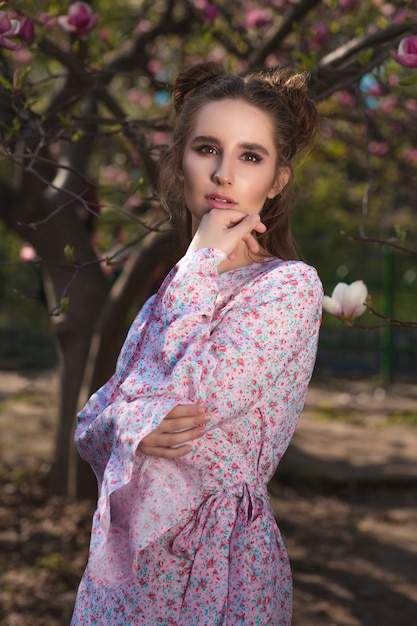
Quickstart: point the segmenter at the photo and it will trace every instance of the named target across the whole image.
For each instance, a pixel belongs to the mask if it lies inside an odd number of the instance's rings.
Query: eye
[[[262,157],[255,153],[244,153],[241,158],[244,161],[246,161],[254,163],[258,163],[262,161],[263,160]]]
[[[217,149],[214,147],[210,145],[202,145],[196,147],[195,150],[197,153],[205,155],[206,154],[210,154],[217,155],[218,153]]]

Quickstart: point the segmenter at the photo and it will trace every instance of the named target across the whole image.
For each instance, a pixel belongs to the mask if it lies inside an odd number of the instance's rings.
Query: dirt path
[[[270,484],[272,504],[292,562],[294,577],[294,626],[417,626],[417,386],[395,386],[387,392],[370,384],[332,381],[330,385],[317,383],[312,386],[298,431],[275,480]],[[76,586],[84,566],[87,553],[92,504],[88,502],[75,503],[61,498],[50,498],[46,488],[48,469],[52,457],[57,395],[57,374],[25,376],[0,371],[0,625],[5,626],[61,626],[69,623]]]

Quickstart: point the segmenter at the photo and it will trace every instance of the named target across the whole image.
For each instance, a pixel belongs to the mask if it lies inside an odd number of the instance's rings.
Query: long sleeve
[[[116,366],[115,372],[109,380],[91,396],[85,406],[77,415],[77,424],[75,434],[75,443],[81,455],[92,467],[97,477],[100,482],[112,450],[114,437],[115,415],[110,416],[105,411],[116,399],[119,393],[119,387],[129,366],[139,351],[140,338],[146,326],[152,318],[152,312],[155,305],[155,294],[142,307],[130,328],[119,355]]]
[[[222,420],[238,415],[255,404],[270,387],[274,386],[290,360],[308,345],[316,343],[321,311],[322,289],[315,270],[302,263],[283,264],[262,275],[247,287],[220,312],[216,312],[218,251],[199,250],[181,259],[175,274],[162,294],[148,339],[153,342],[153,363],[138,361],[122,385],[123,398],[132,406],[138,398],[173,397],[182,402],[200,403],[215,416]]]

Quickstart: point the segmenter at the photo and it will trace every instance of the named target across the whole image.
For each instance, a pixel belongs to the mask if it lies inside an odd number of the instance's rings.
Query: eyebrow
[[[242,149],[250,151],[259,152],[266,156],[270,156],[269,151],[262,145],[257,143],[247,142],[242,142],[238,147]],[[213,136],[200,135],[192,139],[192,144],[201,143],[212,143],[216,145],[220,145],[221,141],[217,138]]]

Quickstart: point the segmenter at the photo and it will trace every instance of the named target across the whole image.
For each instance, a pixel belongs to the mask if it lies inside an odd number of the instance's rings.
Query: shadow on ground
[[[313,388],[293,446],[270,486],[271,502],[291,559],[294,578],[294,626],[410,626],[417,623],[417,528],[415,463],[407,451],[413,450],[417,428],[394,429],[389,436],[389,406],[398,407],[399,401],[389,395],[371,404],[373,391],[363,387],[347,392],[344,384],[342,392]],[[0,610],[0,625],[5,626],[64,626],[69,623],[76,588],[86,562],[93,504],[52,497],[48,494],[47,481],[53,447],[56,396],[55,377],[16,378],[0,373]],[[317,409],[324,406],[340,408],[341,403],[349,416],[360,407],[366,406],[366,419],[351,421],[340,416],[325,422],[316,416]],[[415,405],[414,387],[401,395]]]

